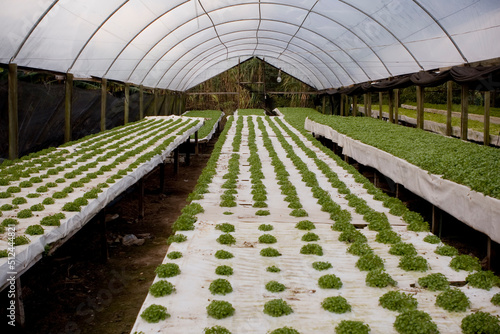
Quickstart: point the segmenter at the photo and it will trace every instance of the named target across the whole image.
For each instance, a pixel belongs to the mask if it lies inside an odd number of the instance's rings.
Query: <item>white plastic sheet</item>
[[[314,133],[330,139],[343,148],[343,153],[363,164],[374,168],[411,191],[475,229],[484,233],[496,242],[500,242],[500,200],[485,195],[472,190],[467,187],[448,180],[443,179],[438,175],[434,175],[406,161],[381,150],[365,144],[340,133],[328,126],[306,119],[305,129]]]
[[[112,80],[174,90],[186,90],[214,76],[251,57],[264,57],[269,62],[317,89],[335,88],[394,76],[495,58],[500,55],[500,44],[495,41],[500,33],[500,3],[495,0],[461,0],[449,5],[429,0],[366,1],[362,0],[334,1],[299,0],[273,0],[264,2],[252,0],[229,1],[225,0],[127,0],[62,0],[54,1],[0,0],[0,63],[14,62],[21,66],[73,73],[79,77],[103,77]]]

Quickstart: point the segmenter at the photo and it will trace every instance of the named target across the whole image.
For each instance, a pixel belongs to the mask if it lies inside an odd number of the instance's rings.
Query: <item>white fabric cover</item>
[[[74,73],[78,77],[98,77],[152,87],[184,91],[222,72],[251,57],[259,57],[317,89],[335,88],[400,75],[500,57],[500,44],[496,42],[500,31],[500,3],[496,0],[460,0],[450,4],[428,0],[357,0],[335,1],[300,0],[272,0],[263,2],[254,0],[168,0],[40,0],[35,2],[27,0],[0,0],[0,63],[16,63],[20,66]]]

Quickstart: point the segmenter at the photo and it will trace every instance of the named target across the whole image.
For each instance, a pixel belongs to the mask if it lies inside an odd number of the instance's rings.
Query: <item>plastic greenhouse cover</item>
[[[152,87],[184,91],[222,72],[251,57],[260,57],[317,89],[334,88],[406,74],[475,62],[500,57],[500,44],[496,43],[496,38],[500,33],[500,3],[496,0],[456,0],[449,2],[426,0],[269,0],[265,1],[249,0],[110,0],[106,1],[90,0],[0,0],[0,63],[15,63],[19,66],[71,73],[78,77],[98,77]]]

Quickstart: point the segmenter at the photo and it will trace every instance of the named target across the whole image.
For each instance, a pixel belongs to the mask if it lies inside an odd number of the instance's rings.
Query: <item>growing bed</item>
[[[427,313],[426,326],[435,324],[441,333],[458,333],[463,319],[479,310],[495,316],[499,315],[499,308],[490,301],[500,290],[497,285],[488,289],[477,285],[471,273],[481,273],[477,258],[457,256],[453,247],[446,247],[428,231],[428,224],[417,214],[406,209],[402,203],[377,189],[353,168],[342,161],[303,130],[294,128],[281,117],[238,116],[230,117],[210,160],[181,216],[173,225],[177,233],[168,240],[171,244],[133,328],[132,332],[155,333],[325,333],[342,332],[341,326],[369,327],[372,333],[396,333],[395,325],[413,329],[416,325],[408,325],[408,317],[415,320],[416,314],[402,309],[395,311],[382,307],[378,299],[392,291],[407,293],[406,298],[418,302],[417,310]],[[466,296],[470,304],[464,311],[451,312],[435,304],[442,291],[433,291],[423,287],[427,283],[418,279],[432,274],[442,273],[448,282],[469,282],[464,286],[453,288],[453,293]],[[473,267],[455,270],[450,265],[469,261]]]
[[[144,120],[86,137],[80,140],[32,154],[15,161],[6,161],[0,167],[0,217],[2,234],[0,234],[0,280],[5,283],[9,272],[15,272],[19,275],[40,259],[43,253],[50,250],[51,244],[69,237],[75,233],[103,208],[120,194],[150,172],[203,125],[203,120],[187,117],[169,116],[167,117],[148,117]],[[13,242],[15,246],[15,256],[8,251]],[[15,230],[15,239],[9,235],[10,229]],[[16,265],[8,263],[13,257]]]
[[[210,141],[219,126],[220,122],[224,116],[224,113],[218,110],[192,110],[184,113],[183,116],[192,117],[197,117],[204,118],[205,122],[202,128],[200,128],[198,135],[198,142],[202,143]],[[195,142],[194,136],[191,136],[191,142]]]

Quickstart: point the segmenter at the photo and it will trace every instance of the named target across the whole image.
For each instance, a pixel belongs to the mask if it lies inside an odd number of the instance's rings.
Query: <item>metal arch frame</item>
[[[306,75],[305,71],[301,69],[297,66],[293,66],[290,62],[290,66],[296,68],[302,72],[307,78],[308,76],[310,82],[316,81],[322,86],[323,86],[322,82],[319,78],[317,73],[321,74],[326,80],[327,83],[331,84],[331,83],[327,76],[322,73],[320,69],[315,66],[310,60],[301,56],[297,56],[298,59],[302,59],[311,65],[317,71],[308,70],[317,80],[311,80],[309,76],[310,75]],[[196,74],[199,70],[195,70],[195,67],[204,67],[208,62],[209,64],[211,60],[206,61],[206,59],[218,51],[216,51],[211,54],[204,57],[200,60],[193,66],[189,72],[194,72],[190,77]],[[190,60],[181,68],[177,72],[170,80],[165,86],[170,86],[177,77],[181,71],[187,67],[189,63],[195,62],[196,58],[205,54],[207,50],[204,52],[199,54],[195,57]],[[237,48],[242,45],[246,45],[249,43],[244,43],[244,41],[251,38],[245,39],[235,39],[231,41],[243,41],[241,43],[231,46]],[[156,85],[159,85],[169,70],[166,70]],[[265,43],[258,43],[265,46],[272,46],[280,48],[272,44],[263,42]],[[290,55],[286,57],[296,60],[295,58]],[[255,57],[255,52],[251,54]],[[310,67],[305,66],[307,70]],[[336,76],[336,75],[333,71],[332,74]],[[190,82],[190,78],[186,80]],[[274,59],[276,57],[270,56]],[[184,57],[180,57],[179,60],[183,58]],[[287,60],[283,62],[288,63]],[[269,52],[272,53],[278,53],[276,52]],[[265,38],[271,40],[271,38]],[[258,44],[255,42],[257,46]],[[182,82],[183,80],[179,81]]]
[[[196,58],[202,57],[202,59],[198,60],[192,68],[193,71],[195,67],[203,67],[210,62],[205,60],[220,51],[212,47],[212,49],[208,49],[201,53],[189,61],[189,63],[194,62]],[[296,66],[291,65],[291,62],[290,65],[296,68],[306,76],[310,82],[317,81],[320,85],[322,80],[319,80],[317,73],[309,68],[310,67],[305,66],[306,71]],[[299,56],[295,58],[290,55],[287,55],[287,58],[293,59],[295,61],[302,59],[307,62],[311,64],[312,68],[315,68],[318,73],[322,72],[308,60],[304,58]],[[163,79],[168,70],[166,70],[156,84],[158,86]],[[175,74],[174,78],[177,77],[181,70],[187,66],[185,66]],[[266,43],[262,43],[262,45],[267,45],[271,46],[276,47],[275,45]],[[170,86],[174,79],[172,78],[166,87]],[[237,47],[241,45],[248,45],[246,44],[239,44],[232,47]],[[311,80],[310,76],[311,75],[317,80]],[[307,71],[311,73],[310,74],[306,74]],[[251,54],[251,56],[255,56],[255,54]],[[269,52],[272,53],[278,53],[276,52]],[[193,75],[198,71],[196,70]],[[237,42],[237,39],[233,40]],[[208,55],[207,52],[211,52]],[[325,76],[325,79],[329,80]]]
[[[256,35],[255,37],[257,42],[256,45],[254,52],[254,54],[257,49],[257,48],[259,41],[259,35],[260,27],[262,20],[261,4],[261,0],[258,0],[258,5],[259,17],[259,21],[258,26],[256,30]]]
[[[131,0],[125,0],[122,4],[115,9],[106,19],[102,21],[100,25],[98,26],[87,40],[80,50],[75,58],[69,67],[66,73],[70,73],[71,70],[81,55],[83,51],[87,46],[93,38],[102,27],[105,24],[110,20],[112,16],[113,16],[126,4]]]
[[[34,31],[47,15],[59,1],[60,0],[54,0],[52,4],[49,6],[47,8],[44,12],[38,19],[32,27],[21,43],[16,51],[9,61],[9,63],[13,63],[14,59],[15,60],[27,41],[31,36]]]
[[[212,24],[212,26],[221,44],[226,48],[227,52],[227,54],[229,54],[229,50],[220,37],[215,24],[208,12],[205,9],[202,3],[201,4],[201,0],[197,0],[197,1],[200,5],[202,8],[204,12],[207,16],[211,22]]]
[[[253,48],[251,49],[245,49],[233,50],[232,52],[236,53],[241,52],[249,51],[248,55],[251,57],[253,56]],[[310,76],[304,73],[304,71],[298,68],[296,69],[305,74],[303,75],[308,79],[309,83],[306,83],[312,87],[316,87],[315,86],[312,82],[315,80],[311,80]],[[183,89],[185,87],[190,87],[185,89],[189,89],[193,86],[189,83],[194,81],[190,80],[183,85]],[[203,66],[206,66],[207,62],[199,69],[194,73],[190,76],[193,77],[196,73],[196,72],[203,71]],[[223,60],[219,61],[212,64],[209,66],[214,66],[224,61],[227,61],[227,58]],[[265,56],[275,59],[277,58],[270,55]],[[210,55],[205,57],[205,58],[211,56],[217,52],[217,50]],[[283,62],[288,64],[290,63],[284,60],[280,60]],[[231,59],[236,59],[236,54],[235,56],[230,58]],[[288,58],[292,58],[289,56],[284,56],[284,57]],[[240,57],[246,55],[242,54],[244,55],[237,55]],[[291,66],[295,68],[297,67],[293,66]],[[216,55],[215,58],[217,57]],[[303,81],[305,80],[300,80]]]
[[[308,59],[303,57],[298,58],[303,59],[309,63],[310,63],[312,67],[316,69],[317,72],[321,74],[328,84],[333,84],[326,75]],[[193,62],[199,56],[195,56],[190,60],[181,68],[177,72],[171,79],[167,85],[173,84],[172,83],[183,69],[188,66],[188,64]],[[254,42],[256,46],[254,49],[254,52],[252,52],[252,56],[256,56],[255,52],[260,44],[264,45],[275,46],[274,44],[266,43]],[[338,78],[337,74],[329,69],[330,73],[337,78],[338,83],[342,83],[342,81]],[[317,79],[319,83],[322,83],[323,81],[319,79],[318,75],[313,72],[315,71],[310,71]],[[306,73],[298,67],[291,64],[288,64],[292,67],[296,68],[303,73]],[[262,39],[269,40],[275,40],[285,42],[277,39],[275,39],[266,37]],[[167,70],[162,77],[158,82],[159,84],[169,70]],[[230,42],[241,40],[246,40],[251,38],[247,38],[245,39],[235,39]],[[293,44],[297,48],[305,50],[303,47]],[[315,55],[314,55],[319,61],[319,62],[324,64],[324,62]],[[198,66],[203,60],[201,60],[194,66]],[[237,47],[242,44],[237,44],[233,47]],[[314,80],[308,79],[312,82]],[[185,56],[178,58],[181,59]],[[288,56],[290,58],[294,57]],[[203,64],[202,67],[206,65]]]
[[[169,72],[173,65],[182,59],[193,50],[203,44],[213,40],[213,38],[203,42],[188,50],[173,63],[165,72],[160,79],[157,84],[159,84],[163,79],[167,72]],[[323,60],[315,54],[312,55],[318,59],[320,63],[324,64],[329,70],[337,79],[338,82],[343,85],[342,81],[335,72],[331,68],[327,66],[324,60]],[[251,30],[241,30],[234,32],[229,32],[221,36],[227,36],[241,32],[251,32]],[[294,43],[292,43],[294,46],[307,52],[307,50],[301,46]],[[276,39],[265,37],[266,40],[274,40],[286,43],[284,40]],[[326,55],[337,63],[339,66],[343,68],[340,64],[327,53],[323,53]],[[181,70],[194,60],[197,56],[191,58],[188,63],[181,68]],[[319,49],[319,47],[309,42],[304,40],[304,42],[309,44]],[[244,40],[239,38],[230,40],[227,42],[232,42],[239,39]],[[174,80],[177,75],[176,73],[175,75],[167,86]],[[327,77],[323,75],[327,82],[331,83]],[[257,41],[255,42],[256,46],[255,49],[257,49],[259,42]],[[351,80],[353,81],[348,72],[344,70]],[[283,32],[279,32],[279,34],[290,35]],[[303,58],[309,62],[311,62],[307,58]],[[318,69],[319,73],[323,73],[319,69]],[[164,57],[168,52],[162,56]],[[317,68],[314,64],[313,67]],[[270,43],[265,45],[271,45]],[[249,39],[248,37],[244,39]]]
[[[127,79],[128,82],[140,64],[153,49],[163,40],[178,29],[187,23],[199,18],[201,15],[193,17],[191,20],[184,22],[174,29],[172,30],[162,38],[152,45],[152,47],[148,50],[131,71]],[[355,58],[347,52],[335,42],[323,35],[311,29],[302,28],[317,35],[334,45],[352,60],[364,74],[368,80],[372,80],[368,74]],[[153,22],[152,22],[140,31],[119,53],[105,73],[105,77],[118,58],[137,36],[144,32]],[[234,7],[244,5],[255,4],[253,3],[247,3],[243,4],[237,4],[223,7],[213,10],[214,11],[230,7]],[[375,54],[381,63],[385,66],[378,55],[361,39],[354,34],[359,39]],[[293,23],[277,20],[265,20],[276,22],[294,25]],[[355,82],[352,78],[351,74],[342,66],[341,67],[351,79]],[[293,6],[282,4],[281,5],[306,10],[306,9],[297,6]],[[344,26],[335,21],[332,21],[329,17],[323,16],[331,21],[336,23],[345,28]],[[235,20],[233,21],[227,21],[223,23],[242,21],[240,20]],[[151,70],[151,68],[141,81],[142,82]],[[162,16],[169,14],[166,11]],[[266,3],[270,5],[274,3]],[[188,38],[194,34],[187,36]],[[185,4],[185,2],[178,6]],[[326,63],[325,65],[330,68]],[[157,62],[155,62],[154,67]],[[339,66],[341,65],[337,62]],[[336,72],[332,70],[333,73]]]
[[[103,76],[104,77],[106,77],[109,71],[113,66],[117,60],[121,55],[130,45],[135,39],[154,23],[161,19],[161,18],[169,13],[174,9],[187,3],[191,0],[187,0],[171,8],[166,12],[165,12],[157,17],[146,25],[141,29],[139,31],[133,38],[129,40],[113,60],[107,69]],[[130,78],[130,76],[129,76],[127,82]]]
[[[320,37],[334,45],[349,58],[353,61],[365,75],[370,81],[371,79],[370,77],[359,63],[351,55],[338,45],[334,42],[328,38],[311,29],[303,28],[303,29],[312,33]],[[136,70],[138,66],[152,50],[155,47],[164,39],[171,34],[175,29],[166,35],[160,40],[156,43],[152,47],[143,57],[134,68],[132,72]],[[157,59],[144,76],[141,81],[142,83],[156,65],[173,47],[172,46],[169,50],[164,53],[162,57]],[[195,35],[201,31],[197,31],[186,37],[178,42],[174,47],[181,43],[185,40]],[[278,20],[267,20],[265,21],[275,22],[297,26],[297,25],[292,23]],[[348,71],[342,66],[337,62],[337,63],[346,73],[350,78],[352,78]],[[220,24],[226,24],[228,23],[241,21],[243,20],[235,20],[233,21],[227,21]],[[336,72],[325,63],[325,66],[330,69],[332,73]],[[129,78],[131,77],[133,73],[129,74]],[[204,30],[208,29],[208,27],[203,29]],[[247,19],[250,20],[255,20],[253,19]]]
[[[469,63],[467,59],[455,41],[452,37],[444,27],[423,5],[418,2],[418,0],[411,0],[428,15],[439,27],[446,35],[448,39],[449,39],[456,49],[464,61],[465,63]]]
[[[398,41],[401,45],[408,53],[414,60],[416,64],[420,67],[421,70],[425,70],[424,68],[417,59],[414,55],[400,39],[390,30],[384,25],[366,12],[357,7],[352,4],[348,3],[344,0],[339,0],[339,2],[343,3],[348,6],[358,11],[376,23],[389,33],[394,39]]]
[[[307,19],[316,5],[319,1],[320,0],[316,0],[312,7],[308,11],[299,27],[297,29],[293,36],[292,36],[288,42],[287,46],[285,48],[278,57],[278,58],[287,50],[290,43],[295,37],[302,27],[304,23]]]

